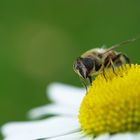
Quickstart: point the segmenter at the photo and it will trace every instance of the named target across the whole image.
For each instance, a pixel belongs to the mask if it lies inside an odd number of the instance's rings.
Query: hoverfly
[[[115,73],[115,67],[118,67],[122,65],[122,64],[131,63],[129,57],[125,54],[121,52],[114,51],[114,49],[126,44],[127,44],[136,40],[136,38],[134,38],[118,43],[120,44],[116,44],[107,49],[101,48],[94,48],[90,50],[89,50],[84,53],[79,57],[78,57],[74,63],[73,68],[74,70],[79,76],[82,80],[84,85],[86,86],[85,80],[88,79],[91,85],[92,81],[92,77],[95,75],[97,75],[102,72],[105,78],[105,69],[111,67],[114,73]]]

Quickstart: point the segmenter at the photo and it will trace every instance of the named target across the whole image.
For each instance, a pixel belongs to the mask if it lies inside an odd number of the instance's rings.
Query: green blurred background
[[[26,120],[26,113],[29,109],[48,103],[45,94],[47,85],[52,82],[56,81],[74,85],[81,86],[78,76],[72,71],[72,65],[75,58],[83,52],[94,47],[100,47],[105,44],[109,47],[110,46],[121,41],[135,37],[140,36],[140,1],[138,0],[85,0],[78,1],[74,0],[69,1],[63,0],[33,0],[15,1],[8,0],[0,2],[0,112],[0,123],[1,125],[9,121]],[[116,50],[125,52],[131,58],[134,63],[140,63],[140,39],[135,42],[127,45]]]

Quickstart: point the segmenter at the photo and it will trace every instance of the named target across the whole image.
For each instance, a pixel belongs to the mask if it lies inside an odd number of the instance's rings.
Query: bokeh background
[[[83,52],[94,47],[100,47],[105,44],[109,47],[114,44],[127,39],[140,36],[140,1],[138,0],[94,0],[72,0],[68,1],[64,0],[27,0],[21,1],[12,0],[0,1],[0,113],[0,125],[1,125],[9,121],[26,120],[26,112],[33,107],[40,106],[47,103],[47,99],[45,94],[47,85],[55,81],[70,84],[77,86],[81,86],[78,76],[73,72],[72,65],[75,58]],[[137,40],[136,42],[129,44],[118,49],[117,50],[124,52],[131,58],[134,63],[140,63],[140,40]]]

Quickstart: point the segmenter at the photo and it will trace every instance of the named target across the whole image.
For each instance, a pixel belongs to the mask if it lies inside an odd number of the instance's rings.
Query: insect
[[[114,51],[114,49],[126,44],[127,44],[136,40],[136,38],[132,39],[130,39],[119,43],[119,44],[114,45],[107,49],[100,48],[96,48],[89,50],[81,55],[82,56],[78,57],[74,63],[73,68],[74,70],[79,76],[83,82],[84,85],[86,86],[85,80],[88,79],[91,85],[92,81],[92,77],[95,75],[98,75],[99,73],[103,73],[103,74],[106,79],[105,74],[105,69],[111,67],[114,73],[116,74],[115,71],[115,67],[121,66],[123,64],[129,63],[130,65],[130,60],[128,56],[125,54],[121,52]]]

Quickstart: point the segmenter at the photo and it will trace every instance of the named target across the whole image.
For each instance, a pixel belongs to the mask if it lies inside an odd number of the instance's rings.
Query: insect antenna
[[[140,38],[138,37],[136,38],[134,38],[126,40],[112,46],[103,53],[103,54],[107,54],[106,53],[119,47],[133,42],[137,40],[138,39]]]
[[[57,135],[51,137],[47,137],[35,139],[33,140],[43,140],[57,138],[63,136],[69,135],[72,134],[77,133],[81,131],[81,129],[77,129],[70,132],[67,132],[63,134]]]

